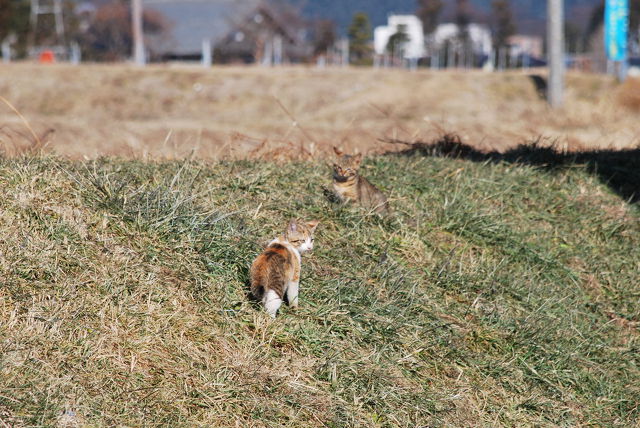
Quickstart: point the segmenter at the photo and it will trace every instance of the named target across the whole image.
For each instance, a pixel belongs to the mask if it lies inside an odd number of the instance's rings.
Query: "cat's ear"
[[[333,146],[333,150],[334,152],[337,156],[341,156],[344,155],[344,152],[337,148],[338,147]]]
[[[316,228],[320,221],[314,220],[306,222],[306,225],[311,232],[312,233],[314,232]]]
[[[287,232],[290,233],[296,233],[298,228],[297,224],[295,220],[291,220],[287,228]]]
[[[362,153],[359,153],[353,156],[353,160],[356,166],[359,166],[361,164],[362,158]]]

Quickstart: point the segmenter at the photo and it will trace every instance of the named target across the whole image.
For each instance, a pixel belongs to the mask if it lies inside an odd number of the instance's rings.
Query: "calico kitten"
[[[298,304],[298,297],[301,263],[301,253],[313,249],[313,234],[319,222],[311,221],[304,223],[292,220],[283,235],[273,240],[262,253],[254,261],[251,267],[251,292],[256,298],[261,300],[267,313],[274,318],[283,301],[285,293],[290,306],[296,308]]]
[[[375,210],[377,213],[386,215],[390,213],[390,209],[387,199],[384,194],[364,177],[358,174],[358,170],[362,160],[362,154],[352,155],[348,155],[334,146],[334,152],[338,157],[338,161],[334,163],[333,184],[334,191],[340,200],[344,202],[350,201],[354,201],[367,208]]]

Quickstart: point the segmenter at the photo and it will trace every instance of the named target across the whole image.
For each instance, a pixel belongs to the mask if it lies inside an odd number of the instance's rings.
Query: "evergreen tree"
[[[350,43],[350,55],[354,64],[359,65],[369,64],[371,62],[372,48],[370,43],[372,38],[372,31],[368,14],[360,12],[355,14],[348,30],[348,35]]]
[[[392,57],[400,57],[400,58],[404,56],[404,51],[405,43],[410,40],[408,35],[406,31],[406,25],[399,25],[396,32],[389,39],[386,48],[387,52],[389,52]]]
[[[424,35],[432,34],[437,28],[439,21],[440,13],[442,12],[443,4],[442,0],[418,0],[417,3],[418,8],[416,13],[422,22]]]
[[[501,48],[507,46],[509,37],[515,34],[516,28],[514,23],[510,0],[494,0],[492,3],[492,8],[494,24],[494,48]]]

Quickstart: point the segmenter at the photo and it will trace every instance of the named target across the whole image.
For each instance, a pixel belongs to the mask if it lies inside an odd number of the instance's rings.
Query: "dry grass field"
[[[279,69],[216,67],[206,71],[196,66],[153,66],[141,69],[121,65],[41,66],[34,64],[0,65],[0,93],[28,119],[48,150],[72,158],[93,158],[103,155],[139,158],[180,158],[194,153],[204,159],[259,157],[311,158],[323,153],[333,144],[368,152],[392,150],[392,145],[379,143],[381,139],[419,140],[428,141],[447,132],[457,133],[464,142],[482,150],[501,150],[534,140],[563,149],[576,150],[587,148],[628,148],[637,146],[640,140],[640,81],[630,80],[622,86],[607,77],[595,75],[569,75],[566,108],[551,112],[541,97],[531,76],[523,73],[489,74],[478,72],[409,72],[396,70],[288,68]],[[5,154],[24,152],[33,142],[21,121],[6,105],[0,105],[0,143]]]

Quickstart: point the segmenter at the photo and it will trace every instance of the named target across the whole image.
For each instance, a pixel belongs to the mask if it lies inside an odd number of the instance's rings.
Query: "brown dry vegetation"
[[[622,86],[604,76],[573,74],[568,77],[567,101],[564,110],[550,111],[530,77],[520,73],[488,74],[480,72],[409,72],[398,70],[287,68],[277,69],[218,67],[206,70],[193,66],[155,66],[139,69],[121,65],[43,66],[32,64],[0,65],[0,93],[28,118],[36,132],[44,137],[47,150],[76,159],[104,155],[164,158],[184,157],[195,151],[197,156],[208,159],[248,157],[312,157],[325,152],[333,144],[368,152],[386,150],[393,146],[380,143],[379,139],[430,140],[447,132],[455,132],[468,144],[481,150],[502,150],[533,140],[571,150],[590,148],[629,148],[639,145],[640,123],[637,119],[640,82],[632,79]],[[33,141],[19,118],[3,104],[0,108],[0,138],[4,153],[13,154],[24,151]]]
[[[640,78],[627,80],[622,86],[619,91],[619,97],[618,99],[621,105],[627,109],[636,113],[640,113]]]

